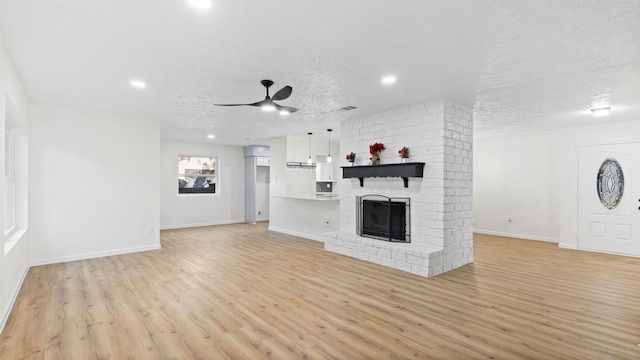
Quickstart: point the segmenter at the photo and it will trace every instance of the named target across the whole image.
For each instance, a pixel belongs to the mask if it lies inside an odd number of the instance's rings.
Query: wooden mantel
[[[425,163],[421,162],[412,162],[410,163],[400,163],[376,165],[354,166],[346,166],[342,167],[343,171],[343,178],[358,178],[360,181],[360,186],[363,187],[364,178],[369,177],[401,177],[404,182],[404,187],[408,188],[408,177],[423,177],[424,167]]]

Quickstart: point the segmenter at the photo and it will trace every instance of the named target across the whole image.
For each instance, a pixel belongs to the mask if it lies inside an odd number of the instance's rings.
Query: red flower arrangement
[[[398,152],[402,158],[409,158],[409,148],[405,147],[404,147],[398,151]]]
[[[371,145],[370,146],[370,154],[373,155],[382,151],[386,149],[382,143],[375,143]]]
[[[346,155],[346,160],[349,162],[354,162],[356,157],[356,154],[352,152],[351,153]]]

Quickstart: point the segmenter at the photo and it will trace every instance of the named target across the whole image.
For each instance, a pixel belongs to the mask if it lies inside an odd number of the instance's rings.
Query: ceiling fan
[[[283,106],[275,103],[274,100],[285,100],[291,95],[292,91],[292,86],[286,86],[279,90],[271,98],[269,95],[269,88],[273,85],[273,81],[269,80],[261,80],[261,84],[266,88],[266,96],[264,100],[253,103],[243,104],[213,104],[219,106],[254,106],[259,107],[266,111],[270,111],[277,110],[284,115],[298,111],[299,109],[293,107]]]

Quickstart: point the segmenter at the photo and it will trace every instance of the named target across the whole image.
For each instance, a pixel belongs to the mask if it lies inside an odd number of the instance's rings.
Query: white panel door
[[[627,255],[640,256],[640,143],[590,146],[580,147],[578,153],[578,248],[580,249]]]

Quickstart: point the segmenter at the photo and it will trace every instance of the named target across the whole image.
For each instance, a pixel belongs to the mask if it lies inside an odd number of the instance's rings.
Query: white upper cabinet
[[[333,176],[333,163],[327,161],[328,156],[322,155],[316,155],[316,181],[321,182],[329,182],[334,181]]]

